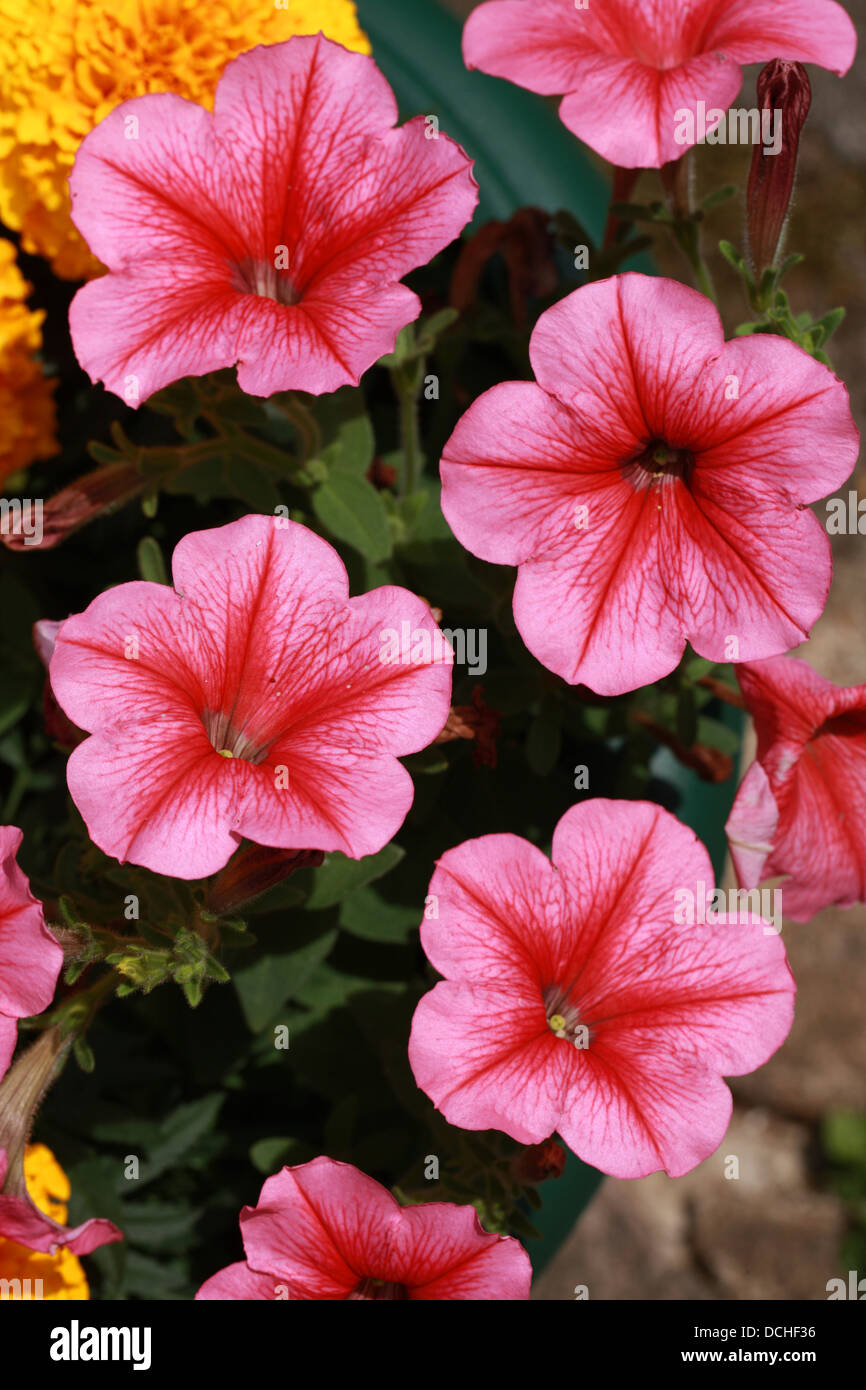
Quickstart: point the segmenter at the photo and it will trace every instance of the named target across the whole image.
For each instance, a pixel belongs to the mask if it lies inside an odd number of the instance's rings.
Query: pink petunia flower
[[[70,327],[77,357],[94,382],[99,380],[133,406],[180,377],[237,365],[241,389],[260,397],[291,388],[320,394],[354,382],[383,354],[393,349],[398,330],[419,316],[420,300],[399,280],[452,241],[471,218],[478,197],[469,159],[459,146],[420,116],[398,129],[395,96],[372,60],[318,35],[245,52],[227,65],[217,87],[213,113],[172,93],[150,94],[120,104],[82,141],[70,180],[73,220],[110,274],[81,288],[70,309]]]
[[[694,834],[656,804],[595,799],[567,810],[553,834],[553,865],[537,847],[511,834],[492,834],[463,843],[439,859],[427,900],[437,911],[422,923],[421,940],[429,960],[444,977],[420,1002],[414,1016],[408,1056],[417,1082],[452,1125],[471,1130],[500,1129],[521,1143],[537,1144],[555,1132],[581,1159],[619,1178],[634,1178],[662,1169],[681,1176],[713,1152],[725,1134],[733,1101],[722,1076],[746,1074],[766,1061],[788,1035],[793,1015],[794,987],[781,939],[759,916],[738,909],[717,920],[700,908],[713,895],[711,861]]]
[[[378,851],[396,833],[413,801],[413,780],[396,758],[428,746],[448,719],[452,655],[423,599],[392,585],[349,599],[347,573],[335,549],[311,531],[285,519],[252,515],[220,528],[188,534],[174,550],[174,588],[150,582],[128,582],[99,595],[84,613],[67,619],[57,635],[49,674],[58,703],[73,722],[91,734],[69,757],[68,786],[95,843],[108,854],[171,876],[194,879],[221,870],[243,837],[272,848],[339,850],[355,858]],[[386,662],[384,636],[405,626],[415,634],[411,662]]]
[[[677,667],[687,642],[711,661],[755,660],[798,646],[824,608],[833,570],[828,537],[806,505],[838,489],[855,465],[859,440],[844,385],[824,366],[787,340],[762,334],[725,343],[721,321],[710,300],[672,280],[627,274],[580,288],[541,315],[531,338],[530,357],[537,382],[502,383],[483,394],[459,421],[442,454],[443,510],[456,536],[468,550],[490,562],[520,566],[514,596],[514,621],[537,660],[565,679],[611,696],[654,682]]]
[[[0,829],[0,1078],[8,1068],[16,1043],[17,1019],[41,1013],[52,1001],[63,959],[62,949],[50,932],[45,922],[42,907],[32,894],[26,877],[18,866],[16,858],[23,836],[20,829],[3,825]]]
[[[785,915],[804,922],[829,905],[847,907],[866,900],[866,685],[842,688],[818,675],[805,660],[781,657],[737,667],[737,677],[757,731],[757,758],[744,777],[726,827],[734,865],[742,888],[753,889],[763,880],[785,875],[781,889]]]
[[[601,0],[578,7],[574,0],[492,0],[473,11],[464,30],[463,51],[466,64],[543,95],[565,94],[559,117],[572,132],[610,162],[626,168],[659,167],[682,156],[700,136],[696,129],[690,140],[677,114],[685,110],[697,114],[700,101],[708,112],[726,111],[742,88],[742,65],[779,58],[815,63],[843,75],[853,63],[857,35],[849,15],[835,0]],[[717,116],[706,123],[711,130],[720,122]]]
[[[387,1189],[349,1164],[321,1157],[305,1164],[286,1168],[265,1182],[257,1208],[244,1207],[239,1220],[247,1259],[224,1268],[205,1282],[196,1295],[196,1300],[313,1300],[511,1301],[528,1299],[532,1272],[527,1254],[517,1240],[484,1232],[473,1207],[437,1202],[401,1207]]]

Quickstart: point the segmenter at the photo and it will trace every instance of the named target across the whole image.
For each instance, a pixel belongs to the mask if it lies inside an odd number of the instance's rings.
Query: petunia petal
[[[202,1284],[195,1296],[195,1301],[256,1301],[276,1299],[281,1293],[279,1280],[275,1276],[254,1271],[246,1261],[240,1261],[226,1267],[212,1276]]]

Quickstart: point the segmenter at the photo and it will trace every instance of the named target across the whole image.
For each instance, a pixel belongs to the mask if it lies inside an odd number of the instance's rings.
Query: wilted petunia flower
[[[429,887],[439,915],[423,922],[420,936],[428,959],[445,978],[419,1002],[413,1022],[408,1056],[417,1082],[451,1124],[470,1130],[500,1129],[523,1144],[539,1143],[555,1131],[581,1159],[618,1178],[635,1178],[662,1169],[681,1176],[712,1153],[725,1135],[733,1102],[722,1077],[747,1073],[765,1062],[787,1036],[793,1016],[794,987],[781,939],[759,916],[735,908],[724,923],[710,920],[698,905],[713,896],[713,873],[707,853],[693,833],[656,804],[595,799],[567,810],[553,834],[553,865],[537,847],[511,834],[491,834],[466,842],[442,855]]]
[[[607,0],[578,4],[576,0],[492,0],[473,11],[465,27],[463,49],[466,64],[545,95],[565,94],[559,117],[572,132],[612,163],[629,168],[655,168],[681,157],[698,136],[687,140],[677,113],[696,112],[700,101],[710,111],[727,109],[742,88],[742,65],[782,58],[814,63],[843,75],[853,63],[857,35],[850,17],[835,0]]]
[[[1,826],[0,831],[0,1078],[9,1065],[15,1046],[17,1031],[16,1019],[41,1013],[51,1003],[63,960],[63,952],[46,925],[41,904],[32,896],[27,878],[18,866],[16,857],[23,838],[21,830],[11,826]]]
[[[357,380],[381,355],[393,350],[398,331],[420,314],[420,299],[399,280],[453,240],[472,216],[478,193],[468,156],[422,116],[395,130],[397,107],[392,91],[370,57],[348,51],[319,35],[254,49],[229,63],[217,87],[213,114],[171,93],[147,95],[117,106],[82,143],[70,179],[74,222],[111,273],[81,288],[69,311],[76,356],[89,374],[134,406],[170,382],[237,364],[240,388],[260,397],[292,388],[320,394]]]
[[[123,1239],[122,1233],[106,1218],[91,1218],[73,1229],[65,1226],[66,1213],[38,1200],[38,1187],[34,1198],[29,1186],[28,1141],[36,1111],[72,1043],[72,1033],[63,1036],[59,1027],[45,1028],[21,1054],[0,1082],[0,1265],[5,1241],[50,1255],[66,1248],[75,1255],[88,1254],[99,1246]],[[62,1189],[54,1195],[64,1197]]]
[[[64,1300],[88,1300],[89,1286],[79,1259],[65,1246],[52,1255],[37,1251],[0,1236],[0,1282],[0,1299],[7,1297],[12,1300],[38,1298],[51,1301]],[[40,1212],[60,1225],[65,1225],[70,1187],[68,1178],[46,1145],[34,1144],[27,1147],[24,1160],[25,1175],[29,1197]]]
[[[541,315],[530,341],[530,358],[538,383],[501,383],[483,394],[459,421],[442,454],[443,511],[460,543],[486,561],[519,566],[513,613],[523,640],[539,661],[565,679],[606,695],[620,694],[664,677],[679,664],[687,640],[698,654],[717,662],[752,660],[779,654],[801,643],[825,605],[833,568],[828,537],[806,505],[838,489],[857,462],[858,438],[844,385],[830,371],[788,340],[762,334],[725,343],[719,314],[707,298],[672,280],[628,273],[578,289]]]
[[[785,876],[781,889],[784,915],[803,922],[831,905],[846,907],[866,900],[866,685],[842,688],[820,676],[802,659],[780,657],[737,667],[737,677],[757,731],[757,757],[743,779],[726,827],[733,860],[742,888],[753,889],[763,880]]]
[[[447,720],[451,684],[450,653],[423,599],[391,585],[349,599],[347,573],[335,549],[309,529],[279,517],[249,516],[220,528],[188,534],[174,550],[174,588],[137,580],[100,594],[83,614],[68,618],[57,634],[49,674],[58,703],[72,721],[92,735],[74,750],[68,762],[68,786],[96,844],[108,854],[186,880],[221,870],[243,838],[274,848],[340,850],[355,858],[378,851],[395,834],[412,804],[413,780],[396,758],[428,746]],[[383,635],[404,624],[416,634],[416,646],[405,663],[385,661]]]
[[[67,1205],[71,1192],[69,1180],[53,1154],[44,1144],[31,1144],[25,1150],[24,1167],[29,1207],[35,1208],[36,1216],[30,1214],[28,1232],[36,1228],[43,1247],[35,1248],[0,1235],[0,1281],[5,1280],[12,1299],[21,1298],[37,1298],[51,1301],[64,1300],[80,1301],[89,1299],[89,1286],[83,1267],[70,1245],[77,1242],[80,1253],[85,1253],[80,1239],[81,1229],[72,1233],[72,1243],[64,1242],[68,1210]],[[44,1242],[45,1223],[50,1223],[47,1232],[57,1247],[51,1254]],[[94,1234],[93,1225],[88,1222],[88,1237]],[[0,1230],[4,1220],[0,1211]],[[96,1245],[110,1242],[103,1240]]]
[[[239,1218],[247,1260],[230,1265],[207,1280],[196,1295],[196,1300],[305,1300],[513,1301],[528,1299],[532,1272],[527,1254],[517,1240],[484,1232],[474,1207],[438,1202],[401,1207],[387,1189],[351,1165],[321,1156],[306,1164],[285,1168],[265,1182],[257,1208],[244,1207]]]

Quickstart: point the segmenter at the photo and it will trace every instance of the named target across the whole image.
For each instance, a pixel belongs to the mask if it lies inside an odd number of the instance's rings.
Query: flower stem
[[[402,364],[391,371],[392,383],[399,402],[402,463],[399,485],[400,496],[411,496],[416,488],[423,469],[423,453],[421,441],[418,405],[423,373],[423,359]]]
[[[701,213],[693,210],[693,172],[692,151],[688,151],[682,158],[664,165],[660,171],[661,180],[667,196],[671,219],[668,224],[677,243],[691,266],[698,287],[713,303],[717,303],[715,290],[702,254],[700,225]]]

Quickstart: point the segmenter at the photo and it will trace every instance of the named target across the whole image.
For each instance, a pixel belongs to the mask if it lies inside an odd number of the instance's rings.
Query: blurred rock
[[[673,1180],[660,1173],[637,1181],[607,1180],[550,1266],[534,1283],[533,1297],[540,1300],[571,1300],[576,1286],[586,1285],[590,1299],[638,1300],[826,1298],[826,1280],[839,1273],[838,1247],[844,1219],[836,1200],[811,1189],[807,1158],[811,1130],[758,1109],[736,1109],[726,1138],[716,1153],[685,1177]]]

